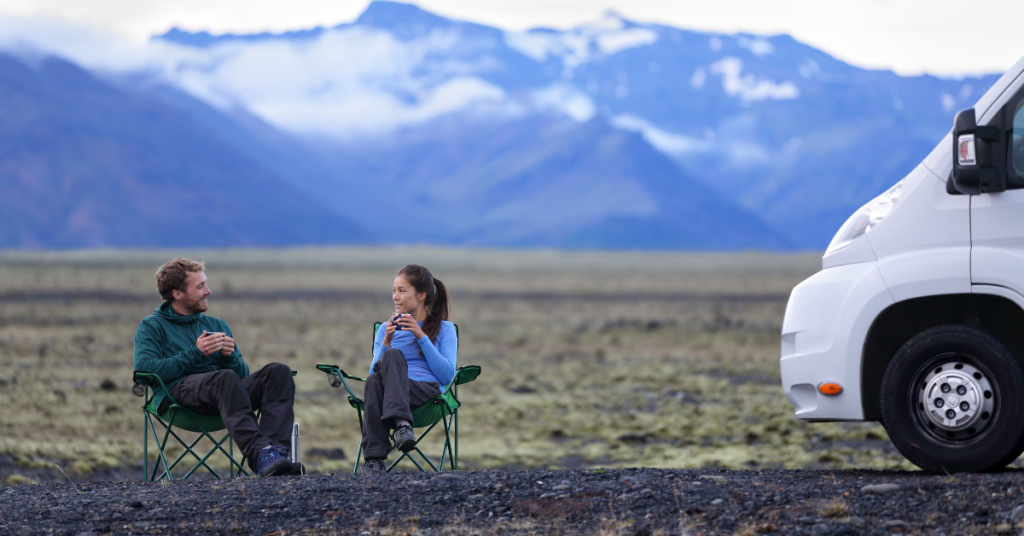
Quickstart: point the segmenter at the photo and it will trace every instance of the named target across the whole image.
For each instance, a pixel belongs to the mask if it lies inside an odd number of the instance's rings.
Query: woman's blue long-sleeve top
[[[443,320],[435,344],[425,335],[417,340],[409,330],[396,330],[393,335],[390,347],[401,351],[408,364],[409,379],[426,382],[437,382],[443,392],[454,376],[456,368],[458,343],[454,323]],[[385,334],[385,324],[381,324],[375,336],[373,358],[370,367],[370,375],[383,352],[389,348],[383,345]],[[422,328],[423,322],[418,323]]]

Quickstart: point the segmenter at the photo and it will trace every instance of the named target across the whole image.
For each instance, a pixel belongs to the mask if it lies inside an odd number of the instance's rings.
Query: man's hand
[[[391,346],[392,338],[396,329],[396,325],[394,324],[394,320],[399,316],[398,313],[394,313],[385,323],[385,336],[382,345],[390,348]]]
[[[223,356],[228,357],[232,355],[235,350],[235,346],[233,338],[225,334],[223,338],[223,345],[220,351]]]
[[[196,343],[198,348],[204,355],[209,356],[216,352],[221,351],[224,345],[225,334],[221,333],[209,333],[204,330],[201,336],[198,338]],[[232,342],[232,350],[233,348],[233,340]]]

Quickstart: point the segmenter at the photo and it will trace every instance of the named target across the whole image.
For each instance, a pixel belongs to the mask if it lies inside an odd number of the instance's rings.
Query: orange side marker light
[[[830,383],[823,383],[818,386],[819,392],[825,395],[830,396],[834,396],[840,394],[843,390],[842,386],[836,383]]]

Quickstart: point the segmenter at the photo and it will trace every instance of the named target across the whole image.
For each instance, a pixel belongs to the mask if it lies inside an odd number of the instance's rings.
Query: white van
[[[953,131],[904,179],[852,215],[835,236],[823,258],[823,270],[796,286],[790,296],[782,328],[781,375],[784,391],[798,418],[808,421],[881,421],[898,450],[915,465],[932,472],[982,471],[1006,466],[1024,451],[1024,155],[1024,57],[971,108],[956,115]]]

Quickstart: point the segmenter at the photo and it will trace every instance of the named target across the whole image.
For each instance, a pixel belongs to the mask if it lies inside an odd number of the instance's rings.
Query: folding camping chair
[[[457,386],[475,380],[481,372],[481,367],[474,365],[458,367],[453,378],[443,393],[420,407],[413,409],[413,428],[427,428],[417,437],[417,446],[411,451],[404,453],[386,468],[389,473],[401,460],[407,458],[421,471],[427,471],[412,455],[414,451],[434,471],[444,471],[446,456],[451,470],[458,470],[458,410],[461,404],[457,396]],[[316,368],[326,373],[333,388],[344,386],[348,393],[349,404],[357,411],[361,433],[363,426],[364,400],[358,397],[353,391],[346,380],[365,382],[366,379],[347,374],[336,365],[326,364],[318,364]],[[440,422],[444,425],[445,439],[439,462],[437,465],[418,447],[423,438]],[[358,473],[363,448],[361,441],[352,473]],[[374,336],[382,323],[376,322],[374,326]],[[458,325],[454,328],[458,337]]]
[[[144,431],[143,476],[145,481],[172,480],[171,471],[190,453],[197,461],[181,479],[188,479],[199,467],[204,467],[217,478],[221,478],[220,474],[207,463],[208,459],[219,450],[229,461],[229,477],[242,476],[253,476],[244,466],[244,458],[241,463],[235,458],[232,439],[229,433],[225,433],[218,441],[212,434],[225,429],[225,425],[219,416],[209,416],[197,414],[178,405],[170,395],[160,377],[155,374],[135,371],[133,375],[133,393],[137,396],[143,397]],[[172,436],[185,450],[173,462],[168,463],[165,451]],[[149,391],[164,393],[166,397],[172,401],[167,410],[161,414]],[[154,463],[154,470],[149,472],[148,447],[148,439],[151,431],[158,453],[158,462]],[[201,457],[194,449],[204,437],[213,443],[213,447]],[[173,431],[172,427],[200,434],[189,443]],[[161,424],[163,428],[163,437],[162,441],[154,422]],[[227,442],[227,451],[223,446]],[[257,419],[261,412],[257,411]],[[297,373],[292,371],[293,376]]]

